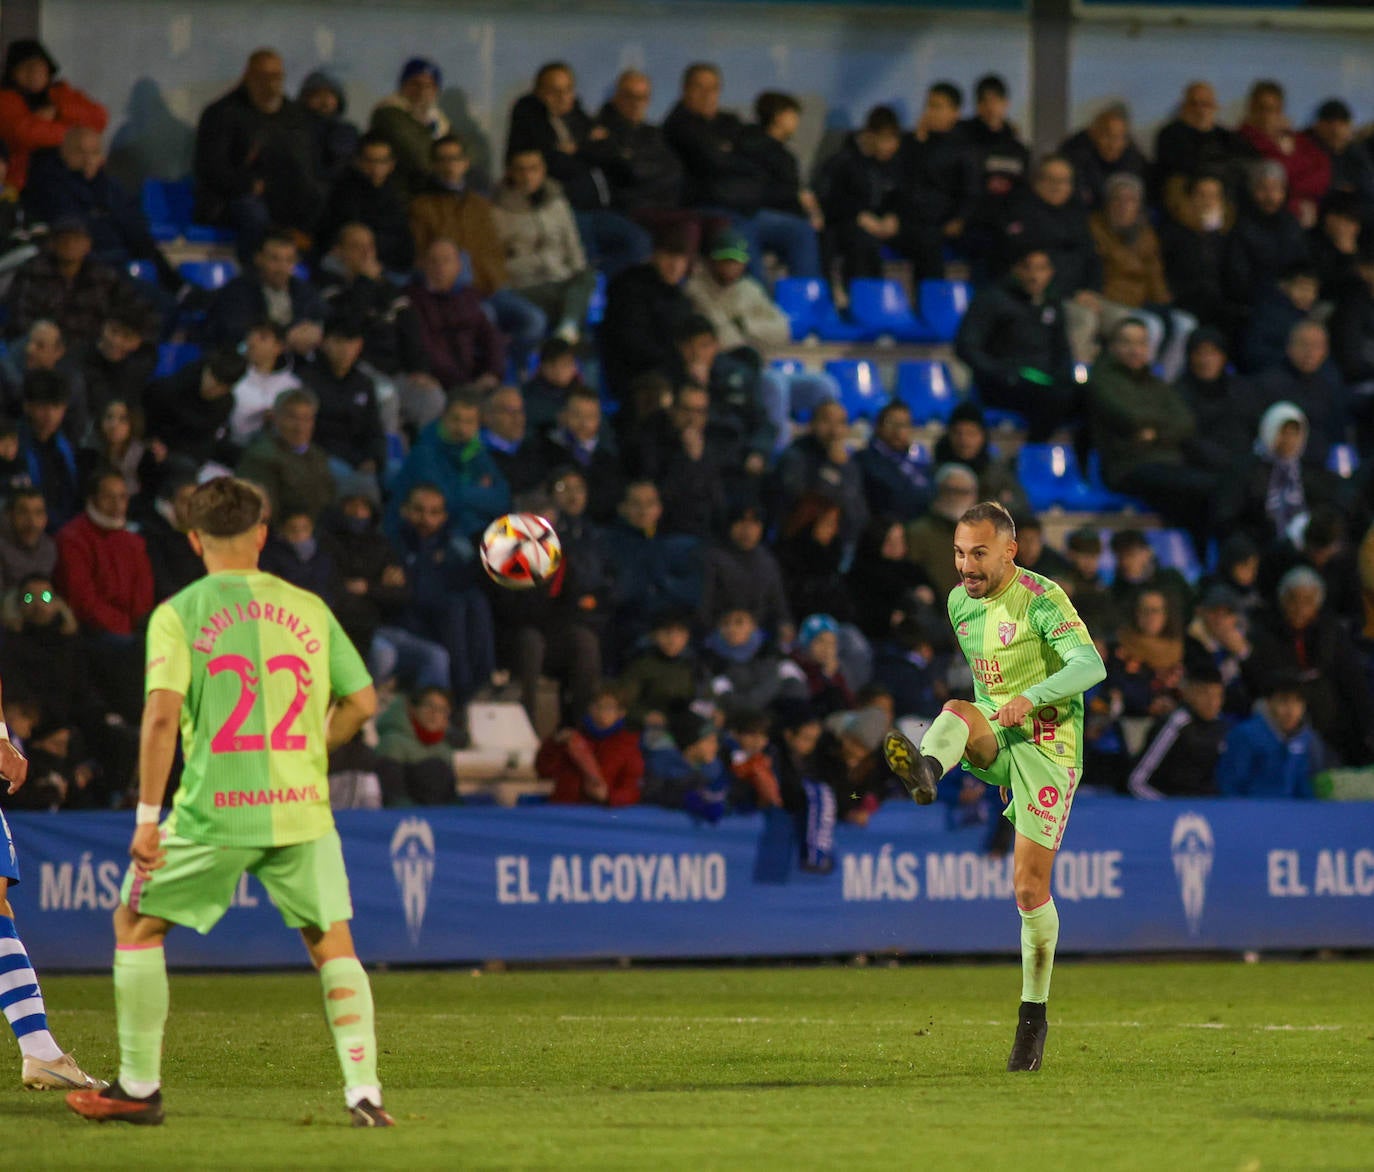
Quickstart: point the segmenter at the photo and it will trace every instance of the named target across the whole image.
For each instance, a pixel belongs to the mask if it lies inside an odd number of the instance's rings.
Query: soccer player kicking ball
[[[919,750],[900,732],[889,733],[884,746],[887,763],[920,805],[935,801],[938,780],[958,763],[1011,798],[1004,814],[1016,828],[1013,865],[1015,894],[1022,921],[1023,989],[1016,1033],[1007,1071],[1039,1070],[1047,1034],[1046,1008],[1060,921],[1051,894],[1052,871],[1082,767],[1083,693],[1106,677],[1105,667],[1071,602],[1058,584],[1015,565],[1017,547],[1013,519],[999,503],[983,502],[966,511],[957,523],[954,539],[955,564],[962,581],[949,595],[948,610],[959,643],[973,673],[975,701],[950,700],[922,739]]]
[[[7,899],[8,886],[20,882],[17,856],[4,814],[0,810],[0,1006],[20,1046],[22,1058],[22,1080],[25,1087],[33,1090],[84,1088],[102,1090],[109,1084],[88,1075],[56,1042],[48,1027],[45,1004],[35,973],[17,929],[13,910]],[[0,715],[0,780],[6,781],[8,794],[15,794],[27,780],[28,760],[9,739],[7,726]]]
[[[341,847],[328,799],[327,751],[349,741],[375,709],[375,692],[361,659],[322,600],[256,568],[266,535],[260,493],[245,481],[223,476],[199,487],[190,499],[190,541],[209,573],[154,611],[147,636],[146,702],[140,745],[140,795],[129,868],[114,919],[116,940],[114,975],[120,1055],[119,1079],[105,1090],[75,1091],[66,1097],[71,1110],[91,1120],[161,1124],[160,1064],[169,993],[163,943],[173,923],[207,933],[223,916],[245,870],[257,876],[288,925],[299,929],[323,983],[325,1011],[344,1076],[346,1104],[356,1127],[392,1126],[381,1104],[371,987],[354,951],[349,926],[352,910]],[[157,826],[180,726],[185,766],[171,814]]]

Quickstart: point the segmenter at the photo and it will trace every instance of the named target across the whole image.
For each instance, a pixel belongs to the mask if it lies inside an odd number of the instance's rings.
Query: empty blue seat
[[[158,359],[154,374],[157,379],[167,377],[200,358],[202,354],[201,346],[191,343],[163,343],[158,346]]]
[[[128,263],[127,270],[130,276],[137,281],[152,284],[157,284],[159,279],[156,266],[153,262],[146,260],[133,260]]]
[[[1360,458],[1357,450],[1354,445],[1346,444],[1333,444],[1329,451],[1327,461],[1327,470],[1344,479],[1350,479],[1358,469],[1360,465]]]
[[[863,327],[843,320],[835,309],[828,285],[822,280],[815,278],[789,278],[778,279],[774,289],[774,300],[790,320],[792,341],[801,341],[813,333],[825,341],[861,341],[866,335]]]
[[[882,384],[876,364],[868,360],[856,359],[829,360],[825,365],[825,369],[836,381],[840,389],[840,400],[847,409],[851,421],[861,418],[872,419],[889,398]]]
[[[929,360],[904,360],[898,364],[896,376],[896,396],[910,408],[914,422],[921,424],[933,422],[947,423],[960,398],[944,362]]]
[[[190,180],[172,181],[149,179],[144,182],[141,191],[142,208],[149,222],[154,239],[162,241],[173,240],[184,235],[185,228],[192,220],[195,194]]]
[[[924,341],[925,332],[912,310],[904,289],[898,281],[873,278],[856,278],[850,285],[851,310],[854,318],[872,337],[889,336],[899,341]]]
[[[1034,511],[1038,512],[1057,507],[1070,509],[1083,507],[1078,503],[1088,488],[1081,474],[1073,447],[1063,444],[1026,443],[1022,445],[1017,457],[1017,476]]]
[[[599,270],[596,273],[594,289],[588,307],[586,323],[589,327],[599,325],[603,319],[606,305],[606,291],[608,282],[605,273]]]
[[[925,340],[935,342],[953,341],[971,298],[969,282],[943,279],[927,279],[919,283],[917,313],[925,332]]]
[[[769,368],[786,376],[801,374],[805,371],[805,364],[798,359],[776,358],[769,361]]]
[[[233,261],[221,260],[205,260],[201,261],[183,261],[177,269],[187,282],[200,288],[213,291],[221,288],[238,274],[238,267]]]
[[[1155,554],[1157,563],[1162,567],[1177,570],[1192,584],[1201,575],[1201,568],[1192,539],[1186,531],[1179,529],[1144,529],[1144,534]]]

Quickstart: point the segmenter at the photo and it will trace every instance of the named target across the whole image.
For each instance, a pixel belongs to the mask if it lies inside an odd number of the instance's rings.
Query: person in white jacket
[[[722,352],[749,350],[752,362],[761,362],[769,351],[785,345],[790,341],[790,322],[759,281],[747,274],[749,256],[747,240],[737,232],[725,231],[712,240],[705,264],[698,265],[683,287],[696,310],[712,322]],[[781,366],[767,366],[761,372],[760,391],[770,418],[777,428],[780,448],[790,441],[792,417],[806,419],[815,405],[828,398],[839,398],[839,387],[828,373],[799,369],[796,362]]]
[[[536,149],[518,151],[508,159],[506,177],[494,199],[493,214],[506,256],[506,266],[511,287],[542,310],[554,325],[555,335],[577,341],[595,285],[595,272],[587,262],[571,207],[558,182],[549,178],[542,154]]]

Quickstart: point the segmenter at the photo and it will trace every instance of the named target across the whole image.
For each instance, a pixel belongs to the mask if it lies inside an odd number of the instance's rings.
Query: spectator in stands
[[[1084,525],[1070,533],[1066,540],[1066,557],[1070,568],[1058,581],[1068,594],[1086,627],[1103,635],[1116,629],[1120,621],[1107,583],[1102,572],[1102,559],[1103,547],[1100,531],[1093,525]]]
[[[661,486],[664,531],[708,539],[715,533],[727,507],[723,480],[724,464],[727,454],[709,428],[710,396],[706,389],[686,382],[675,389],[671,407],[654,412],[636,432],[638,440],[633,456],[633,472]]]
[[[301,385],[286,351],[285,335],[281,327],[269,321],[261,321],[248,330],[243,345],[247,365],[244,375],[233,387],[233,407],[229,424],[229,440],[240,449],[246,448],[260,433],[278,395]]]
[[[598,335],[605,388],[611,397],[625,403],[633,377],[649,371],[670,372],[677,361],[675,338],[679,327],[692,312],[692,303],[680,287],[691,266],[691,233],[678,224],[661,231],[655,240],[649,261],[624,271],[609,283],[604,317]]]
[[[126,528],[129,493],[119,472],[102,472],[92,478],[84,512],[65,524],[56,535],[58,554],[55,582],[58,590],[68,602],[83,631],[83,641],[97,685],[129,723],[141,707],[141,681],[143,673],[143,625],[154,604],[153,575],[143,538]]]
[[[1238,530],[1248,533],[1260,547],[1291,539],[1306,523],[1312,507],[1332,503],[1341,489],[1340,482],[1322,467],[1304,466],[1302,458],[1308,439],[1308,421],[1300,408],[1290,402],[1278,402],[1267,408],[1258,426],[1258,441],[1249,460],[1237,466],[1225,482],[1222,499],[1217,504],[1218,530],[1229,533]]]
[[[49,529],[55,531],[68,522],[79,510],[81,498],[75,446],[63,431],[63,423],[68,407],[68,388],[64,379],[54,370],[37,370],[25,375],[23,401],[24,418],[19,427],[20,457],[28,468],[30,482],[42,492],[47,508]]]
[[[1306,239],[1299,222],[1286,207],[1287,176],[1281,164],[1273,160],[1265,160],[1251,166],[1250,183],[1228,242],[1225,272],[1225,291],[1231,300],[1245,306],[1251,305],[1291,266],[1309,259]]]
[[[846,711],[836,711],[826,718],[824,734],[816,752],[835,796],[837,814],[845,823],[865,827],[882,801],[904,791],[886,764],[881,750],[884,737],[891,724],[888,714],[877,707],[864,707]]]
[[[141,472],[159,461],[144,443],[144,421],[141,409],[115,397],[108,401],[86,443],[78,453],[78,469],[84,482],[95,470],[115,470],[123,476],[130,498],[138,497],[143,487],[140,480]]]
[[[576,727],[563,727],[544,742],[536,758],[535,767],[541,777],[552,777],[555,785],[549,801],[558,804],[597,804],[615,807],[639,804],[644,766],[637,735],[626,726],[624,705],[613,687],[602,687],[594,697]]]
[[[1293,539],[1266,548],[1260,563],[1257,584],[1263,594],[1271,598],[1283,576],[1295,566],[1305,566],[1319,572],[1326,587],[1325,610],[1346,625],[1362,617],[1362,603],[1358,588],[1358,565],[1355,552],[1348,546],[1346,514],[1337,504],[1315,504],[1301,532]]]
[[[1350,288],[1337,306],[1329,324],[1331,357],[1348,390],[1350,410],[1356,425],[1360,451],[1367,452],[1374,450],[1374,316],[1374,254],[1362,254],[1357,265],[1358,283]]]
[[[55,567],[57,552],[56,544],[48,532],[48,512],[42,491],[36,487],[20,487],[11,494],[5,506],[5,514],[8,524],[6,533],[0,536],[0,593],[13,589],[25,578],[35,574],[50,578]]]
[[[154,600],[160,602],[204,576],[204,564],[188,542],[190,498],[197,486],[196,466],[178,455],[168,462],[173,465],[161,478],[152,508],[140,526],[153,576]]]
[[[675,717],[664,730],[651,730],[642,738],[646,769],[642,802],[672,809],[680,809],[709,824],[716,824],[727,812],[732,778],[721,756],[718,731],[714,722],[689,711]]]
[[[533,147],[509,155],[505,179],[495,198],[494,220],[505,254],[507,272],[513,289],[540,309],[557,335],[575,343],[579,338],[596,281],[595,271],[589,266],[568,200],[558,182],[549,178],[542,153]]]
[[[1374,209],[1374,159],[1356,144],[1353,114],[1348,104],[1339,98],[1326,100],[1317,108],[1312,125],[1298,137],[1309,140],[1329,158],[1331,169],[1330,192],[1340,191],[1352,194],[1365,214]]]
[[[82,218],[92,233],[92,256],[119,270],[135,259],[151,261],[155,265],[160,286],[173,294],[184,284],[153,239],[141,205],[106,170],[106,154],[99,131],[89,126],[74,126],[67,130],[57,151],[45,150],[36,155],[22,199],[29,219],[49,225],[70,217]]]
[[[453,694],[457,703],[465,705],[480,688],[488,685],[495,667],[492,615],[476,550],[464,532],[451,524],[443,489],[433,483],[415,481],[394,491],[402,501],[395,545],[411,592],[411,602],[397,615],[397,626],[424,640],[440,644],[448,652]],[[472,435],[476,435],[475,405],[473,406]]]
[[[1129,316],[1117,325],[1111,337],[1108,353],[1093,367],[1088,389],[1092,443],[1101,452],[1102,474],[1108,488],[1142,499],[1174,525],[1189,528],[1197,537],[1205,534],[1208,522],[1202,503],[1208,501],[1215,484],[1214,474],[1185,462],[1184,444],[1194,434],[1195,426],[1191,412],[1178,391],[1149,371],[1149,334],[1143,322]]]
[[[69,398],[77,410],[69,410],[64,427],[74,438],[80,438],[86,425],[85,395],[80,364],[81,353],[69,351],[60,327],[50,320],[40,319],[32,324],[21,345],[16,341],[7,354],[0,356],[0,392],[3,396],[5,415],[18,416],[22,412],[23,383],[29,372],[40,370],[57,372],[68,389]]]
[[[273,404],[270,423],[248,448],[238,466],[238,475],[262,487],[271,505],[273,517],[282,518],[298,512],[316,520],[335,497],[336,485],[327,454],[313,439],[320,399],[302,386],[280,392]]]
[[[1155,166],[1156,188],[1162,202],[1172,216],[1178,218],[1185,199],[1187,184],[1206,173],[1224,177],[1238,160],[1248,154],[1248,147],[1235,132],[1218,124],[1216,118],[1219,105],[1214,88],[1209,82],[1195,81],[1185,87],[1176,118],[1162,127],[1157,134],[1155,146]]]
[[[890,692],[895,713],[902,716],[915,716],[929,719],[931,714],[939,711],[948,693],[940,677],[934,651],[929,637],[914,617],[909,617],[892,629],[891,637],[874,648],[873,681]]]
[[[1177,690],[1183,675],[1183,645],[1181,613],[1171,602],[1171,595],[1164,590],[1147,586],[1137,588],[1127,608],[1130,618],[1116,633],[1116,643],[1108,662],[1108,685],[1122,692],[1124,715],[1162,717],[1176,707]]]
[[[795,664],[780,657],[752,612],[742,607],[733,607],[723,611],[703,644],[702,662],[716,706],[729,718],[733,713],[744,710],[768,709],[779,701],[804,699],[807,691],[804,675]]]
[[[630,68],[618,76],[613,94],[600,111],[582,149],[584,154],[600,168],[611,190],[611,207],[654,232],[666,223],[683,222],[684,218],[695,224],[695,215],[680,208],[683,182],[683,165],[666,141],[662,129],[646,120],[652,96],[652,80],[644,73]]]
[[[966,231],[965,235],[991,242],[999,238],[1009,201],[1022,185],[1030,167],[1030,152],[1008,119],[1009,97],[1005,81],[995,73],[978,78],[975,88],[975,115],[959,124],[960,132],[966,141],[980,177],[980,194],[973,216],[973,232]]]
[[[246,263],[253,258],[271,226],[307,234],[313,229],[324,195],[324,176],[320,173],[313,128],[303,109],[285,95],[285,66],[279,53],[263,48],[251,53],[239,86],[205,108],[197,125],[195,150],[196,216],[200,222],[225,225],[236,231],[240,258]]]
[[[1245,664],[1251,653],[1246,622],[1240,612],[1238,595],[1229,587],[1216,582],[1200,594],[1197,611],[1185,634],[1184,651],[1185,672],[1195,675],[1200,665],[1216,669],[1224,689],[1224,713],[1233,720],[1247,718],[1251,707],[1251,694],[1245,678]]]
[[[1344,440],[1344,418],[1341,406],[1343,394],[1338,374],[1328,362],[1329,346],[1326,329],[1318,322],[1307,319],[1298,322],[1289,332],[1283,364],[1258,374],[1254,380],[1257,397],[1266,404],[1282,401],[1294,403],[1306,416],[1310,429],[1304,461],[1320,467],[1325,467],[1331,444]]]
[[[136,407],[141,406],[145,389],[152,380],[158,357],[154,343],[157,333],[156,324],[146,306],[135,301],[114,305],[106,316],[94,345],[88,347],[82,356],[82,380],[86,409],[91,417],[98,418],[108,403],[117,399]]]
[[[521,387],[530,434],[540,436],[554,424],[570,389],[585,385],[579,369],[575,347],[565,339],[554,337],[546,340],[540,347],[538,365],[533,376]]]
[[[1326,587],[1319,573],[1310,567],[1299,566],[1287,572],[1277,586],[1277,606],[1263,611],[1250,632],[1254,651],[1247,662],[1248,678],[1256,691],[1277,674],[1298,675],[1312,724],[1341,762],[1361,766],[1374,758],[1374,709],[1362,664],[1352,650],[1346,627],[1325,609]]]
[[[668,609],[652,618],[651,645],[631,660],[617,681],[617,689],[624,699],[631,724],[639,728],[665,726],[669,718],[686,710],[697,696],[697,661],[691,647],[691,617],[684,611]]]
[[[406,203],[394,178],[395,158],[389,140],[374,131],[360,137],[351,165],[335,179],[326,198],[315,236],[315,250],[321,256],[331,248],[344,224],[361,223],[372,229],[379,259],[386,271],[400,278],[409,273],[414,260],[414,244],[407,215]]]
[[[765,176],[743,147],[746,129],[736,116],[720,109],[721,75],[718,66],[700,62],[689,65],[684,73],[681,98],[664,122],[664,136],[683,162],[686,175],[685,203],[696,208],[727,212],[748,241],[753,276],[763,279],[762,257],[765,251],[777,252],[793,277],[812,278],[820,275],[819,251],[814,229],[807,218],[765,207]]]
[[[875,517],[864,526],[856,546],[854,559],[847,575],[847,583],[854,600],[855,623],[871,644],[891,637],[894,628],[908,616],[922,618],[935,599],[932,583],[924,567],[908,544],[906,528],[897,517],[887,515]],[[952,541],[945,551],[949,562],[953,564]]]
[[[396,164],[395,179],[403,198],[407,201],[422,190],[430,164],[432,144],[452,133],[450,122],[437,103],[442,84],[442,74],[436,63],[421,57],[413,57],[406,61],[400,73],[397,92],[382,99],[373,109],[369,129],[387,140],[392,147]]]
[[[1054,580],[1062,585],[1070,570],[1070,565],[1065,557],[1045,542],[1043,524],[1038,516],[1030,515],[1018,519],[1016,523],[1016,538],[1019,545],[1015,564]]]
[[[1000,262],[1008,268],[1033,243],[1048,253],[1053,268],[1056,291],[1061,298],[1096,305],[1095,290],[1101,286],[1101,266],[1088,224],[1086,211],[1075,196],[1075,173],[1072,165],[1059,154],[1042,158],[1036,169],[1032,185],[1009,202],[1005,228],[1006,242]]]
[[[613,612],[608,633],[616,659],[621,659],[648,630],[652,616],[670,607],[696,611],[701,602],[703,566],[699,539],[685,534],[664,534],[659,526],[663,510],[659,492],[653,481],[637,480],[626,485],[617,520],[607,529],[606,542],[610,563],[614,568]]]
[[[791,658],[805,675],[808,701],[814,714],[822,719],[835,712],[846,711],[855,708],[855,700],[845,676],[839,656],[839,625],[832,616],[825,614],[811,614],[803,621],[797,635],[796,646]]]
[[[302,507],[295,507],[274,516],[271,533],[263,549],[260,565],[263,571],[280,577],[294,586],[317,595],[332,608],[343,586],[330,546],[319,541],[315,521]]]
[[[1082,393],[1075,379],[1062,302],[1053,287],[1054,272],[1049,255],[1037,242],[1025,241],[1007,278],[978,292],[963,319],[956,339],[956,354],[969,365],[983,402],[1025,415],[1029,422],[1029,437],[1033,443],[1044,441],[1057,429],[1076,420]]]
[[[578,468],[586,482],[589,500],[588,515],[594,522],[607,523],[613,518],[623,493],[624,478],[618,457],[602,437],[602,413],[598,395],[588,387],[569,390],[559,415],[557,427],[546,436],[543,454],[544,465],[549,468],[570,465]]]
[[[1320,736],[1309,723],[1301,681],[1295,676],[1279,675],[1268,683],[1264,698],[1256,703],[1253,715],[1229,731],[1216,772],[1216,788],[1222,796],[1312,799],[1312,779],[1325,765],[1326,752]]]
[[[1253,375],[1282,364],[1292,328],[1312,314],[1318,298],[1319,284],[1316,269],[1310,263],[1302,262],[1292,266],[1281,275],[1276,285],[1258,298],[1247,320],[1238,349],[1237,364],[1242,372]]]
[[[68,604],[56,593],[51,573],[36,572],[28,574],[7,588],[0,609],[5,622],[0,634],[0,667],[12,682],[12,694],[27,695],[36,701],[46,720],[65,725],[78,711],[82,717],[92,714],[103,716],[103,706],[95,696],[81,652],[78,624]]]
[[[346,119],[347,95],[342,85],[331,74],[318,69],[306,76],[298,92],[297,101],[304,113],[313,135],[316,147],[315,173],[328,185],[339,178],[355,157],[360,134],[357,128]]]
[[[1161,223],[1159,234],[1166,279],[1177,306],[1204,323],[1230,332],[1238,323],[1243,311],[1229,299],[1226,267],[1230,233],[1235,223],[1235,211],[1226,198],[1222,179],[1206,173],[1180,182],[1180,197],[1174,204],[1174,215]]]
[[[1226,742],[1227,725],[1221,718],[1224,689],[1217,669],[1200,666],[1185,678],[1182,688],[1182,704],[1167,716],[1156,720],[1140,756],[1128,778],[1128,788],[1133,797],[1145,799],[1209,796],[1216,793],[1215,772]]]
[[[805,218],[817,233],[824,228],[824,218],[814,193],[802,182],[798,160],[788,145],[796,133],[801,119],[801,103],[791,94],[771,90],[762,92],[755,98],[754,109],[756,124],[746,128],[739,147],[763,176],[762,207],[780,213]]]
[[[502,386],[487,394],[482,411],[483,425],[481,437],[497,469],[509,485],[513,498],[542,485],[548,471],[541,442],[529,434],[523,397],[519,389],[511,386]]]
[[[1123,613],[1134,613],[1136,599],[1147,589],[1163,593],[1168,599],[1168,614],[1185,618],[1191,607],[1192,592],[1188,582],[1178,570],[1160,566],[1153,549],[1144,533],[1137,529],[1120,529],[1111,535],[1110,548],[1116,566],[1111,591],[1114,602]]]
[[[819,491],[811,491],[802,495],[783,521],[777,548],[777,555],[791,611],[795,614],[828,613],[842,623],[853,621],[854,607],[841,570],[844,558],[844,543],[840,536],[841,509],[834,499]]]
[[[463,263],[456,244],[444,239],[436,239],[421,257],[421,271],[410,287],[410,300],[419,320],[420,332],[431,373],[447,391],[471,383],[485,390],[499,385],[505,369],[505,340],[483,310],[479,296],[471,287],[455,288]]]
[[[1158,238],[1144,211],[1144,184],[1133,175],[1115,174],[1105,183],[1103,209],[1089,217],[1089,225],[1102,262],[1103,328],[1108,331],[1125,315],[1133,315],[1145,322],[1151,334],[1152,354],[1169,379],[1176,377],[1182,365],[1184,341],[1196,322],[1190,315],[1171,307],[1174,298],[1165,278]]]
[[[595,125],[579,103],[573,71],[564,61],[542,64],[536,75],[532,91],[519,99],[512,108],[506,150],[507,161],[526,151],[538,151],[543,157],[549,174],[558,182],[576,214],[582,242],[598,267],[613,275],[645,259],[651,244],[646,230],[610,208],[611,191],[595,145],[607,137],[606,129]]]
[[[1339,302],[1359,283],[1358,262],[1365,209],[1353,192],[1333,189],[1321,203],[1319,224],[1307,233],[1309,251],[1320,282],[1322,300]]]
[[[912,133],[904,137],[900,162],[905,206],[901,233],[893,240],[899,250],[910,258],[915,279],[936,279],[944,277],[944,242],[961,238],[979,192],[980,177],[959,127],[963,98],[962,90],[946,80],[931,85],[926,94],[923,111]]]
[[[19,192],[25,188],[31,156],[36,152],[61,146],[67,131],[74,127],[86,127],[100,134],[106,127],[109,118],[105,107],[66,81],[57,80],[58,65],[41,43],[33,39],[17,39],[8,44],[3,75],[0,79],[0,138],[8,152],[8,185]]]
[[[70,346],[94,342],[110,309],[138,298],[115,270],[91,256],[91,234],[84,220],[69,216],[52,224],[45,248],[18,268],[5,298],[10,312],[5,328],[10,339],[24,334],[35,322],[47,318],[58,325]]]
[[[776,476],[783,512],[790,511],[806,492],[819,491],[831,496],[839,503],[842,513],[842,533],[855,536],[868,521],[869,515],[860,468],[851,458],[847,441],[849,425],[848,413],[842,404],[833,400],[823,400],[814,410],[807,432],[786,448],[777,461]]]
[[[933,495],[930,464],[923,450],[914,445],[911,411],[904,402],[895,399],[881,407],[875,422],[873,435],[867,447],[854,454],[854,460],[858,466],[869,511],[873,515],[889,513],[904,518],[916,517],[927,508]]]
[[[227,448],[234,401],[234,388],[245,375],[248,363],[232,349],[215,352],[150,385],[145,395],[146,434],[151,444],[159,442],[169,450],[190,460],[198,467],[213,459],[232,462],[232,454]]]
[[[214,345],[236,346],[242,342],[251,326],[266,319],[283,329],[289,349],[303,356],[314,350],[321,340],[325,308],[319,292],[306,280],[295,275],[300,256],[293,235],[288,231],[273,229],[263,234],[252,258],[252,268],[235,277],[216,293],[208,311],[205,329],[206,338]]]
[[[979,480],[973,470],[962,464],[952,462],[939,465],[934,476],[936,495],[929,511],[909,524],[906,534],[907,555],[919,568],[922,578],[941,596],[947,595],[961,580],[952,555],[954,532],[958,518],[977,501],[979,494]]]
[[[452,802],[456,791],[456,778],[453,765],[453,750],[447,736],[453,713],[453,701],[445,687],[432,685],[420,685],[404,698],[398,697],[377,720],[377,755],[402,765],[404,791],[409,800],[418,805],[440,805]]]
[[[989,443],[989,434],[983,411],[978,404],[965,400],[954,407],[946,424],[945,431],[936,444],[934,451],[934,464],[937,469],[947,463],[958,463],[973,471],[978,478],[978,499],[996,500],[1004,505],[1014,516],[1027,514],[1029,503],[1024,490],[1017,480],[1012,462],[1007,458],[995,458]]]
[[[1131,136],[1128,110],[1123,103],[1112,103],[1098,112],[1086,127],[1065,140],[1059,152],[1074,169],[1078,199],[1087,209],[1096,209],[1105,203],[1105,182],[1115,174],[1131,174],[1145,184],[1149,164]]]
[[[1233,592],[1239,615],[1248,622],[1258,611],[1265,601],[1257,585],[1261,560],[1260,551],[1251,538],[1241,532],[1229,536],[1219,544],[1215,573],[1200,579],[1199,589],[1204,592],[1213,584],[1224,585]]]
[[[415,486],[429,485],[441,494],[446,508],[443,523],[464,539],[479,535],[491,521],[510,508],[510,489],[480,438],[481,392],[469,387],[452,393],[443,414],[422,431],[391,487],[393,509],[402,505]]]
[[[561,595],[567,606],[576,608],[578,620],[595,632],[605,648],[608,643],[605,632],[611,617],[613,584],[615,569],[606,533],[587,516],[588,493],[585,478],[576,467],[565,466],[551,471],[546,486],[547,498],[552,500],[551,519],[562,543],[564,567]]]
[[[1249,91],[1246,117],[1238,132],[1258,156],[1279,163],[1287,176],[1288,208],[1305,228],[1316,223],[1318,204],[1331,185],[1332,165],[1327,153],[1311,138],[1294,132],[1284,110],[1285,96],[1283,87],[1274,80],[1264,79],[1255,82]]]
[[[1189,335],[1187,346],[1187,367],[1174,386],[1195,419],[1195,431],[1187,449],[1190,462],[1224,476],[1251,452],[1257,432],[1262,405],[1249,381],[1229,369],[1227,340],[1222,331],[1210,326],[1202,326]]]
[[[341,489],[362,488],[379,497],[380,481],[386,467],[386,442],[379,413],[375,382],[359,365],[365,340],[361,321],[337,314],[326,322],[322,342],[313,360],[300,365],[300,382],[318,398],[319,408],[313,436],[328,457],[332,474]]]
[[[903,195],[903,159],[899,157],[903,140],[900,121],[891,106],[876,106],[869,111],[862,129],[846,138],[838,151],[820,165],[815,184],[825,220],[823,271],[828,275],[838,261],[842,284],[835,290],[836,305],[847,306],[847,288],[852,279],[880,277],[883,271],[882,247],[899,236],[906,207]]]
[[[727,610],[748,610],[765,634],[783,646],[790,644],[795,634],[795,628],[786,597],[779,565],[771,550],[763,545],[764,519],[760,507],[748,505],[734,507],[726,519],[726,540],[706,551],[700,616],[705,627],[715,627]]]

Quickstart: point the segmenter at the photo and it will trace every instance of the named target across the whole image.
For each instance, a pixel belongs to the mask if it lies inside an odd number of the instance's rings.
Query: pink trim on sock
[[[942,710],[952,715],[964,723],[969,732],[971,737],[974,731],[969,721],[961,713],[954,709],[946,707]]]
[[[160,941],[156,943],[124,944],[116,944],[116,951],[134,951],[154,949],[164,947]]]
[[[1023,912],[1031,912],[1035,911],[1051,902],[1053,898],[1052,895],[1048,897],[1040,904],[1030,908],[1027,908],[1017,903],[1018,909]]]

